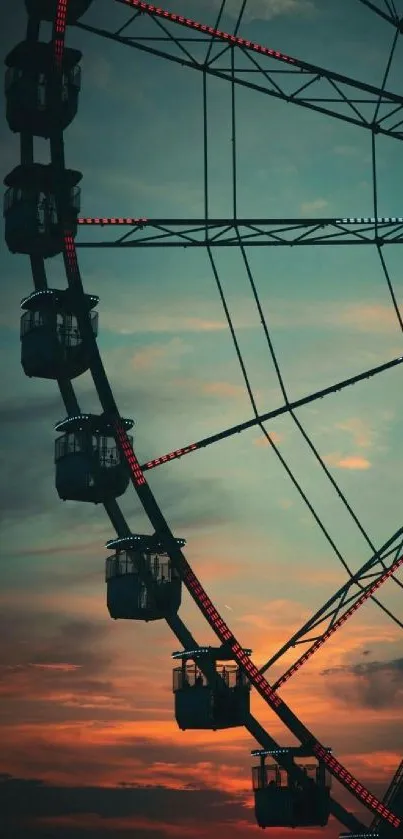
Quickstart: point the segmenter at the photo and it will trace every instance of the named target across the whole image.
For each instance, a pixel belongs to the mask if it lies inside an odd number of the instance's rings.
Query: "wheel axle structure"
[[[161,219],[79,216],[79,173],[65,167],[63,131],[76,116],[80,83],[79,52],[64,45],[69,24],[202,72],[204,85],[208,74],[231,82],[232,95],[237,84],[372,131],[373,159],[377,133],[403,140],[403,96],[381,88],[323,69],[238,36],[245,0],[233,35],[219,29],[224,0],[215,26],[208,26],[140,0],[116,0],[132,10],[132,20],[143,14],[163,27],[163,47],[119,33],[108,32],[80,22],[92,0],[26,0],[28,19],[26,40],[9,54],[6,87],[8,123],[21,137],[21,163],[6,177],[5,234],[10,251],[29,255],[35,291],[22,301],[23,315],[21,323],[22,361],[26,375],[57,380],[67,416],[56,428],[61,435],[56,441],[56,486],[60,497],[103,504],[117,535],[107,546],[116,551],[107,561],[108,607],[112,617],[149,620],[164,618],[183,647],[176,673],[176,708],[181,727],[192,727],[192,714],[209,714],[198,706],[198,683],[218,701],[213,729],[243,724],[259,745],[260,766],[253,769],[257,819],[261,827],[325,825],[330,813],[354,835],[377,835],[330,795],[328,779],[332,776],[373,815],[379,835],[403,836],[403,816],[369,792],[314,735],[281,697],[277,690],[370,598],[399,625],[403,623],[377,601],[376,592],[390,578],[401,587],[396,573],[403,562],[403,526],[380,549],[373,545],[293,412],[301,407],[401,365],[401,356],[292,402],[285,390],[248,261],[245,247],[371,244],[377,248],[396,314],[403,327],[383,253],[383,245],[403,243],[403,217],[378,217],[376,205],[372,218],[238,219],[235,205],[232,219]],[[173,534],[147,482],[146,472],[252,427],[259,427],[349,574],[348,580],[262,668],[258,668],[220,615],[183,554],[184,541]],[[254,414],[251,420],[140,464],[128,433],[134,421],[122,419],[102,362],[96,340],[98,320],[94,310],[99,298],[84,292],[77,256],[78,247],[157,247],[206,247]],[[291,416],[367,541],[372,556],[356,574],[351,572],[262,422],[284,413]],[[284,405],[263,414],[258,413],[213,256],[215,247],[239,247],[284,397]],[[200,647],[178,614],[181,584],[185,587],[221,644],[217,649]],[[280,747],[249,711],[249,692],[253,687],[301,745],[293,748]],[[150,537],[132,534],[115,499],[126,491],[130,479],[154,532]],[[82,414],[71,380],[89,369],[102,407],[100,415]],[[310,646],[272,686],[263,673],[290,648],[301,642]],[[48,288],[44,259],[62,253],[67,283],[65,291]],[[191,52],[197,38],[185,49],[184,40],[167,31],[165,23],[197,33],[209,49],[203,64]],[[35,164],[33,139],[37,136],[50,140],[50,165]],[[112,238],[90,242],[79,241],[83,229],[114,231]],[[220,66],[211,54],[211,43],[222,43],[221,56],[229,56],[230,69]],[[53,32],[50,44],[39,41],[41,21],[52,22]],[[293,89],[278,82],[278,66],[292,73]],[[380,15],[396,29],[396,41],[402,28],[400,19],[390,12]],[[237,50],[251,63],[247,71],[236,70],[234,63]],[[314,776],[295,761],[304,756],[316,760]],[[288,786],[280,808],[279,772],[286,772]],[[376,109],[371,121],[364,115],[370,106]],[[276,762],[273,768],[264,763],[270,754]],[[335,95],[345,110],[332,106]],[[231,721],[224,720],[232,702]],[[376,5],[359,1],[381,14]],[[273,790],[267,777],[273,772]]]

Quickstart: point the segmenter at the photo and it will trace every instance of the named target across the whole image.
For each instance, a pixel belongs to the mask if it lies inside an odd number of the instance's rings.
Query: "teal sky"
[[[249,752],[254,745],[242,731],[216,736],[178,732],[173,722],[170,652],[178,647],[165,625],[112,624],[105,609],[104,542],[114,535],[102,507],[59,501],[54,487],[53,426],[65,413],[54,383],[25,378],[19,360],[19,301],[33,289],[27,258],[7,253],[4,242],[0,253],[4,298],[0,313],[2,454],[2,591],[0,598],[8,649],[0,664],[8,732],[1,770],[19,779],[41,779],[52,785],[110,787],[122,780],[180,790],[190,778],[198,789],[221,791],[238,802],[234,817],[213,823],[217,835],[249,839],[255,830],[249,801]],[[256,663],[263,663],[345,580],[345,572],[262,436],[254,429],[149,473],[150,484],[175,533],[187,539],[186,555],[218,608],[242,642],[253,647]],[[99,348],[122,415],[135,418],[135,450],[141,463],[253,416],[207,256],[203,249],[80,250],[78,254],[85,290],[99,296]],[[81,215],[192,219],[203,216],[202,74],[71,28],[67,44],[82,50],[82,88],[77,119],[65,132],[66,164],[83,172]],[[401,334],[376,250],[370,247],[251,248],[248,255],[290,399],[297,398],[403,354]],[[248,90],[236,89],[238,217],[373,216],[370,132]],[[381,795],[401,757],[402,643],[398,628],[371,602],[282,690],[286,701],[362,782]],[[401,526],[401,500],[403,395],[400,367],[300,410],[298,415],[373,542],[380,546]],[[248,0],[249,12],[240,31],[246,37],[299,58],[380,86],[394,30],[354,0]],[[372,553],[289,417],[266,425],[351,568],[356,571]],[[214,255],[260,411],[281,406],[282,398],[239,251],[222,248]],[[213,78],[208,80],[209,154],[209,211],[212,218],[232,216],[230,85]],[[379,216],[402,216],[402,143],[382,136],[377,141]],[[197,820],[155,822],[148,812],[137,821],[115,812],[114,835],[166,839],[177,822],[190,838],[206,836]],[[116,30],[127,17],[127,10],[109,0],[97,0],[84,22]],[[169,9],[214,24],[218,0],[172,0]],[[59,814],[54,836],[91,839],[98,822]],[[18,163],[19,143],[2,121],[0,139],[4,175]],[[134,532],[151,532],[132,490],[120,502]],[[213,639],[186,594],[180,611],[201,644]],[[402,300],[401,245],[383,249],[399,304]],[[16,9],[2,37],[4,55],[24,36],[24,12]],[[83,411],[98,412],[99,406],[88,374],[73,382]],[[282,743],[291,739],[258,699],[252,709]],[[401,589],[389,581],[379,598],[402,619]],[[399,42],[386,88],[400,92],[403,46]],[[49,286],[64,287],[61,259],[47,261]],[[229,2],[222,28],[230,30],[241,2]],[[36,142],[36,160],[49,161],[46,143]],[[100,235],[89,228],[79,231],[77,243]],[[353,810],[356,803],[338,788],[335,796]],[[145,17],[137,30],[146,36],[154,30]],[[324,835],[336,837],[338,828],[333,820]],[[286,667],[280,662],[269,675],[276,678]],[[66,731],[82,739],[73,748]],[[63,628],[73,628],[67,642]]]

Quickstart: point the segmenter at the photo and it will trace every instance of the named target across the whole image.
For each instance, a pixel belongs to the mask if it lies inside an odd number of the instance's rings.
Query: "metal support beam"
[[[80,241],[80,233],[76,246],[80,248],[109,247],[131,248],[136,247],[221,247],[261,247],[331,245],[376,245],[401,244],[403,240],[403,217],[365,217],[265,219],[259,218],[150,219],[142,217],[82,217],[78,219],[79,229],[90,229],[94,241]],[[125,227],[130,228],[122,235],[121,230]]]
[[[401,140],[403,139],[403,96],[282,53],[276,50],[170,12],[140,0],[114,0],[122,4],[140,10],[152,20],[164,22],[162,39],[166,48],[155,47],[155,38],[140,37],[111,31],[79,22],[75,25],[86,31],[130,47],[247,88],[255,90],[280,100]],[[186,51],[183,46],[184,40],[174,32],[175,26],[183,27],[203,36],[210,36],[220,48],[218,54],[215,49],[207,60],[207,55],[199,56],[199,42],[195,40],[194,46],[186,38]],[[234,67],[229,60],[231,47],[235,49],[239,59]],[[135,22],[137,27],[141,16]]]

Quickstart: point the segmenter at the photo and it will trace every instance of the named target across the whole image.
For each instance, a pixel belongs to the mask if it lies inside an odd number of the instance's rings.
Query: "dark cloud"
[[[0,779],[0,805],[3,818],[11,824],[14,822],[16,826],[22,821],[46,817],[50,819],[57,817],[81,814],[94,814],[104,819],[133,818],[168,824],[204,823],[217,825],[217,822],[234,822],[250,817],[250,811],[246,807],[241,797],[210,789],[172,789],[162,786],[120,785],[113,788],[87,787],[63,787],[47,784],[40,780],[30,780],[3,775]]]
[[[403,658],[383,662],[379,661],[348,665],[327,669],[321,674],[332,679],[333,683],[337,682],[337,689],[334,695],[340,699],[349,703],[353,700],[362,706],[376,709],[401,706],[403,698]]]
[[[38,827],[25,825],[17,826],[8,824],[4,828],[5,832],[3,835],[4,839],[112,839],[110,827],[104,829],[97,824],[93,829],[87,826],[83,827],[76,826],[72,829],[71,825],[54,825],[47,827],[42,824]],[[167,832],[163,829],[146,829],[141,828],[137,829],[130,825],[125,828],[119,825],[119,828],[113,831],[113,839],[167,839]]]
[[[118,644],[113,645],[114,632],[123,639],[126,628],[107,621],[101,625],[93,621],[62,621],[57,614],[26,613],[13,621],[8,610],[0,619],[0,637],[7,637],[7,643],[0,646],[0,696],[2,707],[2,730],[5,736],[2,746],[2,768],[15,771],[16,760],[21,774],[50,778],[61,771],[68,782],[103,783],[106,777],[120,780],[135,781],[140,767],[147,767],[146,774],[151,780],[153,763],[165,782],[190,781],[183,767],[219,763],[239,768],[240,761],[245,769],[245,787],[249,786],[249,760],[247,751],[235,749],[221,753],[220,742],[195,745],[190,735],[171,736],[175,726],[170,661],[161,655],[162,666],[154,664],[151,672],[147,655],[141,647],[139,656],[134,643],[132,657],[124,644],[124,653],[120,658]],[[141,726],[149,721],[168,722],[166,732],[162,726],[157,739]],[[123,722],[129,722],[123,738],[118,731]],[[66,726],[71,728],[71,737],[59,736]],[[234,742],[239,738],[242,745],[243,731],[234,732]],[[97,729],[105,733],[105,737],[93,736]]]
[[[17,699],[25,695],[27,703],[30,697],[44,697],[53,691],[68,695],[78,703],[88,696],[114,696],[114,687],[107,675],[113,657],[106,649],[107,625],[101,626],[94,621],[77,620],[61,621],[57,615],[32,614],[18,621],[11,621],[9,613],[0,616],[0,637],[7,637],[9,642],[0,646],[0,689],[3,699]]]
[[[60,396],[31,398],[27,402],[19,399],[4,401],[0,406],[0,456],[2,463],[0,490],[0,518],[5,522],[16,518],[39,514],[51,507],[55,490],[54,485],[54,425],[64,414]]]
[[[20,620],[10,623],[10,616],[5,614],[0,616],[0,636],[13,642],[0,647],[0,661],[4,664],[19,666],[31,665],[36,666],[51,664],[60,664],[68,662],[79,667],[85,667],[87,673],[95,673],[106,667],[111,657],[104,652],[103,642],[107,633],[107,627],[98,625],[94,620],[62,620],[60,616],[49,614],[45,615],[33,612],[28,616],[20,616]]]
[[[16,424],[20,425],[29,424],[33,422],[42,421],[49,422],[53,416],[53,424],[63,416],[63,404],[59,395],[39,398],[31,395],[29,401],[20,399],[11,399],[0,404],[0,426],[3,427],[9,425],[14,428]]]
[[[233,522],[235,516],[239,514],[239,509],[231,500],[223,480],[217,478],[201,477],[196,474],[191,478],[175,476],[169,473],[169,468],[162,474],[163,466],[160,475],[152,479],[152,488],[155,488],[155,495],[165,516],[178,535],[186,538],[186,528],[220,525]]]
[[[68,502],[63,507],[59,504],[55,487],[54,446],[55,434],[53,425],[66,414],[60,396],[30,398],[28,406],[24,400],[17,399],[9,400],[0,404],[0,458],[3,463],[0,484],[0,519],[4,524],[21,517],[25,518],[51,512],[59,518],[62,525],[67,527],[71,524],[76,526],[99,514],[92,504],[83,504]],[[195,473],[193,478],[183,477],[178,463],[175,469],[164,466],[147,475],[164,512],[177,528],[197,527],[205,524],[216,525],[232,521],[237,511],[223,480],[215,477],[202,477]],[[151,434],[147,424],[143,424],[141,439],[141,449],[149,453],[156,450],[151,445]],[[145,394],[131,391],[130,397],[132,404],[140,403]],[[156,406],[159,397],[153,397],[149,406],[150,417],[155,416]],[[131,492],[131,507],[139,505]],[[85,410],[96,411],[95,404],[92,410],[85,398]],[[137,446],[135,441],[136,451],[142,462]],[[167,410],[163,414],[167,419]]]

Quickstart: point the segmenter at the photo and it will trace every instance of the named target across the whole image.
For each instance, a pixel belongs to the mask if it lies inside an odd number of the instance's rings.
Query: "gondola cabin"
[[[291,747],[278,750],[254,750],[251,755],[260,757],[260,763],[252,768],[252,779],[255,802],[255,815],[260,828],[276,827],[314,827],[326,825],[330,814],[330,791],[331,779],[323,763],[303,762],[297,763],[297,759],[314,756],[302,747]],[[275,764],[266,764],[266,757],[279,755],[281,753],[292,757],[303,773],[300,781],[295,781],[286,770]]]
[[[232,653],[222,648],[203,647],[196,650],[173,653],[173,658],[181,661],[180,665],[173,670],[173,688],[175,703],[175,717],[180,729],[205,729],[220,730],[244,725],[250,709],[250,683],[237,665],[231,661]],[[215,676],[212,683],[202,671],[203,664],[207,664]],[[248,655],[252,651],[245,650]]]
[[[44,20],[52,22],[55,20],[58,9],[58,0],[24,0],[29,16],[35,19]],[[66,20],[68,24],[75,24],[91,5],[92,0],[69,0],[69,2],[64,2],[62,6],[62,12],[64,6],[67,15]]]
[[[103,417],[86,414],[70,417],[57,424],[56,430],[64,433],[55,441],[56,489],[61,499],[99,503],[104,503],[122,495],[128,486],[130,475],[128,467],[115,442],[112,427]],[[133,419],[122,420],[126,429],[133,428]],[[131,443],[133,438],[129,437]]]
[[[109,541],[106,547],[116,551],[106,559],[107,606],[110,616],[115,619],[155,621],[177,613],[181,602],[181,581],[162,545],[157,542],[155,537],[132,534],[130,536]],[[185,539],[176,539],[179,548],[185,546]]]
[[[74,304],[69,290],[46,289],[42,291],[35,291],[21,302],[21,307],[24,311],[21,320],[21,364],[27,376],[51,379],[73,379],[89,369],[93,353],[93,345],[89,346],[82,338],[74,308]],[[82,297],[82,304],[89,314],[93,335],[97,335],[98,317],[96,312],[92,311],[97,304],[99,298],[87,294]]]
[[[66,47],[63,52],[61,80],[57,88],[57,101],[52,84],[54,78],[53,43],[24,41],[18,44],[7,56],[5,60],[7,67],[5,79],[6,115],[9,127],[14,132],[27,132],[32,135],[47,138],[54,132],[64,130],[72,121],[77,113],[81,76],[79,64],[81,57],[81,52]]]
[[[33,163],[19,165],[5,177],[4,182],[8,188],[4,198],[5,236],[8,247],[12,253],[36,255],[46,258],[60,253],[63,248],[63,234],[66,229],[75,237],[77,229],[77,219],[80,206],[80,190],[77,185],[82,176],[80,172],[68,169],[59,171],[51,164],[47,165]],[[59,186],[66,197],[62,222],[56,206],[56,190]]]

